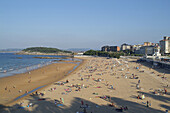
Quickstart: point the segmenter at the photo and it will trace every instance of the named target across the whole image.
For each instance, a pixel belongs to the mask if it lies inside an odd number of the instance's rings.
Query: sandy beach
[[[15,98],[24,94],[32,90],[41,86],[48,85],[51,83],[61,79],[61,78],[65,77],[65,76],[71,69],[72,71],[75,65],[76,67],[76,64],[60,63],[54,63],[56,64],[51,64],[47,66],[40,68],[36,70],[31,71],[23,74],[19,74],[12,76],[1,78],[0,79],[0,104],[6,105],[11,104]]]
[[[27,77],[20,79],[21,75],[17,75],[18,77],[14,77],[18,82],[8,77],[6,81],[2,80],[0,82],[4,87],[0,88],[2,99],[0,100],[11,99],[9,94],[15,91],[19,91],[20,81],[24,81],[25,88],[30,86],[27,84],[42,84],[38,86],[45,84],[39,80],[43,79],[47,81],[52,84],[45,87],[37,91],[37,93],[10,104],[5,108],[3,109],[2,113],[39,113],[79,113],[115,113],[119,112],[134,113],[165,113],[166,110],[170,110],[170,72],[163,70],[150,69],[147,63],[139,64],[141,63],[136,63],[136,59],[110,59],[99,57],[89,57],[85,58],[81,58],[85,60],[78,68],[63,79],[54,79],[56,76],[52,70],[54,67],[54,70],[58,69],[59,64],[53,64],[48,66],[43,69],[36,70],[29,75],[29,73],[23,74]],[[60,72],[58,75],[64,74],[74,67],[74,64],[66,64],[62,63],[64,68],[59,68]],[[31,76],[32,80],[31,83],[28,83],[29,78],[31,74],[38,75],[38,76],[33,79],[33,76]],[[18,84],[16,88],[12,89],[13,83]],[[52,75],[50,81],[45,76]],[[4,90],[6,86],[12,91]],[[22,91],[24,92],[28,89],[26,88]],[[4,107],[3,105],[0,106]]]

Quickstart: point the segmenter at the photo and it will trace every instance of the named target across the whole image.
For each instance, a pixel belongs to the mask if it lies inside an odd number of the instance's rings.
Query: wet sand
[[[51,64],[47,66],[22,74],[19,74],[12,76],[1,78],[0,79],[0,104],[4,105],[9,104],[17,97],[36,88],[41,86],[48,85],[51,83],[61,79],[65,77],[70,70],[74,70],[72,69],[77,65],[75,64],[61,63],[57,63],[55,64]]]

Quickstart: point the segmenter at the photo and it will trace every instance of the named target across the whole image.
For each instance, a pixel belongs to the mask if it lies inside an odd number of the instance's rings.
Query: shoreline
[[[60,80],[66,77],[67,76],[68,76],[78,68],[79,68],[81,64],[82,66],[83,61],[82,59],[82,63],[81,61],[78,67],[78,64],[69,63],[61,62],[63,63],[58,63],[50,64],[46,66],[41,67],[37,69],[30,71],[31,74],[30,75],[31,76],[33,77],[34,73],[38,73],[45,69],[49,69],[53,68],[53,72],[55,69],[54,70],[53,66],[57,66],[59,68],[66,68],[64,67],[68,68],[59,70],[63,72],[54,72],[54,74],[62,74],[57,77],[53,75],[50,77],[46,77],[48,78],[55,77],[55,79],[48,81],[44,82],[40,80],[36,80],[35,82],[43,82],[44,83],[40,83],[40,84],[35,86],[31,84],[33,86],[30,86],[29,91],[31,91],[38,88],[38,87],[42,87],[40,88],[37,90],[41,90],[55,82]],[[14,101],[14,99],[15,99],[25,94],[24,91],[21,91],[24,93],[14,94],[10,94],[14,96],[14,98],[12,98],[9,102],[9,99],[6,103],[4,99],[5,97],[3,96],[5,92],[6,93],[8,92],[6,91],[6,92],[3,91],[5,86],[8,84],[6,84],[2,83],[1,81],[11,81],[13,78],[13,80],[17,80],[17,77],[22,78],[24,82],[25,81],[24,78],[26,79],[28,79],[24,77],[27,76],[29,76],[29,74],[28,72],[25,73],[17,74],[13,76],[9,76],[1,78],[0,81],[0,86],[1,86],[0,91],[2,92],[0,97],[1,99],[0,104],[7,106],[10,105],[14,104],[23,99],[29,96],[29,93],[28,95],[23,97],[20,99]],[[13,89],[11,89],[12,86],[12,83],[8,83],[11,84],[7,86],[11,86],[10,88],[10,90],[13,90]],[[16,90],[22,89],[23,88],[16,88],[18,89],[14,89]],[[19,86],[14,86],[17,87],[21,87]],[[26,90],[25,87],[23,90]],[[6,99],[9,95],[8,96],[6,95]],[[32,79],[36,78],[34,77],[35,78],[30,78]],[[12,92],[11,91],[9,92],[8,93]],[[47,73],[48,74],[49,70]],[[14,92],[17,93],[16,91]],[[42,75],[41,73],[40,75]],[[33,83],[35,84],[37,83]],[[41,86],[45,86],[43,87]]]
[[[11,71],[3,72],[1,76],[0,75],[0,79],[5,77],[14,76],[20,74],[22,74],[27,73],[34,70],[39,69],[45,66],[47,66],[51,64],[53,64],[53,62],[49,62],[51,61],[47,62],[43,64],[37,64],[25,67],[21,68],[16,70],[16,69]],[[28,68],[30,69],[27,69]]]
[[[60,60],[68,60],[72,58],[65,56],[60,56],[44,55],[15,55],[15,53],[3,53],[5,54],[1,54],[2,62],[0,66],[0,78],[8,76],[12,76],[13,75],[27,72],[33,70],[37,69],[44,66],[49,65],[49,64],[58,62]],[[36,57],[38,58],[35,58]]]

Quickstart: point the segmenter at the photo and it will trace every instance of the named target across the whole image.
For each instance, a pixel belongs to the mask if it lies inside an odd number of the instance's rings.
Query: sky
[[[170,0],[0,0],[0,49],[11,48],[43,47],[53,47],[61,49],[76,48],[84,48],[99,49],[105,45],[115,46],[119,46],[124,43],[131,44],[142,44],[147,41],[157,43],[165,36],[170,36]]]

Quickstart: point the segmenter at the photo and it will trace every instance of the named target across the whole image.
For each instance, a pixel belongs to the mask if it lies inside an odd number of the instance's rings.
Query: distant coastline
[[[0,51],[0,53],[18,53],[20,51]]]

